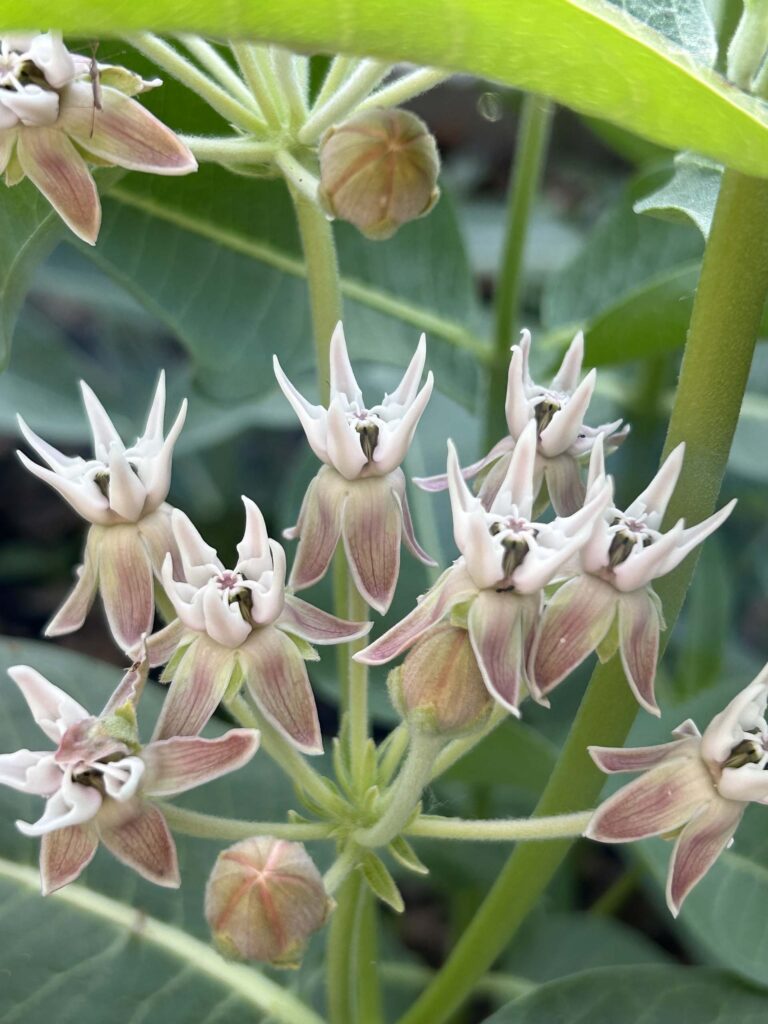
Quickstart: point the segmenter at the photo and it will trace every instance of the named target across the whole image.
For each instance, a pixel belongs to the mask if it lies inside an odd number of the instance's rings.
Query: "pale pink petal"
[[[156,390],[151,403],[141,441],[147,441],[162,442],[164,427],[166,396],[166,385],[165,370],[161,369],[158,379]]]
[[[505,403],[505,413],[508,427],[511,437],[516,441],[520,436],[531,419],[532,415],[532,407],[528,400],[525,387],[527,372],[527,348],[530,344],[530,332],[523,330],[521,344],[513,346],[511,360],[509,365]]]
[[[621,595],[618,605],[620,654],[627,680],[640,705],[656,716],[661,716],[654,695],[654,683],[658,658],[660,622],[656,606],[646,589],[632,593]]]
[[[434,385],[434,376],[430,370],[422,388],[400,418],[392,422],[391,428],[387,427],[380,435],[379,442],[373,452],[373,461],[380,473],[384,474],[389,473],[398,468],[406,456],[421,417],[430,399]]]
[[[414,401],[418,392],[422,374],[424,369],[426,357],[426,335],[422,333],[419,339],[418,345],[398,387],[391,394],[386,396],[382,404],[384,406],[395,405],[407,407]]]
[[[473,598],[477,593],[477,589],[463,566],[456,564],[445,572],[421,600],[414,610],[365,649],[354,655],[355,660],[371,665],[385,664],[401,654],[429,629],[447,615],[453,606]]]
[[[64,732],[71,725],[91,717],[89,712],[62,690],[50,682],[33,668],[23,665],[8,668],[8,674],[18,687],[22,694],[36,723],[48,738],[58,744]]]
[[[490,468],[482,480],[478,492],[478,496],[484,508],[489,509],[494,502],[505,477],[512,457],[510,453],[500,457]],[[543,474],[534,474],[534,491],[537,496],[543,479]]]
[[[177,508],[172,510],[172,527],[181,558],[185,581],[196,587],[203,587],[214,573],[223,571],[224,567],[214,548],[206,543],[187,515]]]
[[[178,619],[174,619],[171,623],[148,638],[146,644],[150,667],[155,667],[166,664],[173,655],[186,631],[185,625]]]
[[[396,469],[389,476],[393,486],[393,493],[400,506],[403,530],[403,539],[410,552],[424,564],[433,567],[437,564],[426,552],[417,541],[406,493],[405,477],[401,469]]]
[[[726,848],[741,819],[744,808],[741,804],[723,800],[713,800],[685,826],[676,841],[669,867],[666,894],[668,907],[673,915],[677,915],[686,896],[708,871],[722,851]]]
[[[672,758],[684,756],[697,756],[698,744],[692,743],[690,739],[681,739],[669,743],[646,747],[630,748],[616,748],[597,746],[589,746],[588,751],[596,765],[605,773],[635,772],[646,771]]]
[[[768,772],[757,764],[747,763],[738,768],[723,768],[717,786],[718,791],[722,797],[733,801],[748,802],[768,803]]]
[[[81,379],[80,386],[84,406],[91,430],[94,450],[96,457],[102,461],[106,461],[110,448],[114,445],[122,448],[122,441],[111,419],[100,401],[87,383]]]
[[[296,534],[300,539],[289,581],[292,588],[299,590],[309,587],[325,575],[341,535],[343,512],[347,489],[346,482],[330,468],[324,466],[310,483],[305,496],[296,529]]]
[[[17,415],[18,426],[24,438],[37,455],[41,457],[53,471],[66,471],[75,467],[81,467],[86,464],[80,456],[67,456],[51,445],[33,431],[29,427],[21,416]]]
[[[151,458],[149,463],[151,470],[144,482],[147,493],[147,508],[157,508],[166,498],[170,487],[173,451],[186,419],[188,404],[185,398],[181,404],[176,418],[163,442],[159,452]]]
[[[283,611],[275,623],[277,627],[313,644],[324,645],[346,642],[367,635],[372,626],[371,622],[354,622],[343,620],[311,605],[292,595],[286,595]]]
[[[256,631],[240,651],[241,664],[247,688],[262,713],[298,749],[309,754],[322,753],[322,741],[316,706],[303,659],[293,641],[278,629],[268,626]]]
[[[155,576],[159,579],[166,555],[170,555],[172,572],[180,579],[183,575],[180,556],[172,527],[171,508],[167,505],[161,505],[157,510],[143,517],[137,525],[138,531],[146,547]]]
[[[552,389],[559,392],[572,393],[578,385],[584,354],[584,338],[583,331],[579,331],[575,336],[566,351],[559,369],[551,384]]]
[[[499,458],[513,449],[514,443],[511,437],[506,437],[496,443],[489,453],[476,462],[460,470],[465,480],[471,479],[481,471]],[[421,489],[429,493],[434,493],[446,490],[448,486],[448,474],[439,474],[431,477],[413,477],[413,482]]]
[[[222,646],[234,649],[244,642],[252,630],[252,624],[244,619],[237,602],[228,603],[226,593],[211,585],[202,591],[202,603],[206,632],[211,639]]]
[[[681,738],[691,737],[697,739],[701,739],[702,737],[700,732],[693,720],[687,719],[672,731],[672,734]],[[702,744],[702,756],[704,756],[704,750]]]
[[[679,520],[670,530],[659,539],[645,546],[634,545],[627,559],[613,569],[613,579],[617,588],[623,591],[630,592],[644,587],[654,579],[668,571],[666,566],[670,557],[674,558],[676,550],[679,546],[683,531],[683,520]]]
[[[537,437],[535,420],[530,420],[517,441],[504,478],[492,503],[489,507],[491,511],[506,514],[511,511],[514,505],[521,517],[530,518],[532,511],[534,496],[534,476],[537,457]]]
[[[62,769],[55,761],[53,751],[33,751],[23,749],[16,752],[0,755],[0,783],[18,791],[41,796],[49,796],[58,790],[62,780]]]
[[[107,85],[101,88],[101,109],[95,108],[90,84],[76,83],[64,92],[59,123],[87,152],[109,163],[129,169],[167,175],[182,175],[196,170],[197,164],[191,152],[174,133],[136,101]]]
[[[174,672],[173,681],[165,700],[153,734],[153,740],[161,740],[176,736],[196,736],[210,719],[226,692],[236,666],[236,653],[230,649],[214,643],[203,636],[198,636],[186,650]]]
[[[98,845],[98,838],[95,830],[92,826],[76,825],[45,834],[42,838],[40,855],[41,892],[45,896],[76,880],[95,855]]]
[[[113,825],[100,825],[99,838],[115,857],[151,882],[166,887],[177,888],[180,884],[177,856],[174,842],[162,813],[153,805],[136,801],[134,812]]]
[[[554,510],[558,516],[569,516],[579,510],[584,504],[586,489],[581,477],[579,465],[572,455],[566,453],[549,459],[544,460],[544,475],[550,500]]]
[[[576,389],[562,408],[555,412],[550,422],[540,435],[540,446],[542,454],[549,458],[567,451],[577,438],[593,393],[596,381],[596,370],[592,369]]]
[[[338,394],[343,394],[349,403],[356,402],[361,405],[363,404],[362,393],[354,374],[349,358],[342,321],[338,321],[331,338],[329,355],[330,361],[330,393],[332,399]]]
[[[248,729],[233,729],[217,739],[205,739],[198,737],[175,737],[150,743],[142,751],[141,756],[146,768],[141,790],[148,795],[165,796],[181,793],[242,767],[252,758],[259,746],[260,735],[257,731]]]
[[[585,836],[603,842],[622,843],[671,832],[681,827],[716,797],[708,771],[699,758],[670,758],[619,790],[598,807],[590,822]]]
[[[589,656],[608,632],[617,610],[618,593],[608,584],[592,576],[579,576],[565,583],[547,603],[535,640],[531,666],[531,679],[535,688],[542,694],[548,693]]]
[[[305,399],[289,380],[283,371],[276,356],[273,356],[273,368],[278,384],[294,410],[303,428],[309,444],[313,451],[321,461],[327,461],[326,432],[327,411],[323,406],[311,404]]]
[[[486,687],[495,700],[518,718],[520,713],[518,707],[521,695],[521,687],[525,683],[523,621],[523,600],[512,594],[503,594],[482,590],[471,604],[468,619],[469,635],[472,647]]]
[[[132,525],[116,525],[105,530],[100,540],[99,585],[109,627],[116,642],[123,651],[130,652],[140,642],[143,635],[151,633],[154,617],[154,575],[147,551],[136,526]]]
[[[245,495],[240,495],[245,509],[245,528],[243,538],[237,546],[238,556],[238,567],[248,561],[250,570],[245,574],[254,580],[260,572],[272,567],[272,557],[269,544],[269,538],[264,518],[257,504]]]
[[[91,523],[106,524],[113,522],[113,516],[107,499],[92,482],[71,480],[30,460],[23,452],[17,451],[17,455],[23,466],[32,474],[55,489],[72,507],[80,515]]]
[[[717,529],[730,515],[738,500],[734,499],[711,516],[695,526],[683,530],[680,542],[676,548],[672,551],[658,568],[656,576],[665,575],[673,570],[692,550]]]
[[[32,837],[38,837],[50,832],[71,826],[83,824],[92,820],[98,813],[102,805],[103,798],[98,789],[72,781],[71,776],[65,773],[62,777],[61,787],[47,799],[43,813],[39,819],[33,823],[17,820],[15,825],[22,834]]]
[[[636,516],[645,512],[652,513],[653,517],[651,524],[652,528],[658,528],[666,510],[667,506],[676,486],[682,468],[685,451],[685,442],[676,447],[666,459],[649,485],[628,507],[625,514],[629,516]]]
[[[98,587],[98,544],[91,542],[92,534],[90,530],[84,553],[84,563],[76,569],[77,580],[73,589],[44,630],[45,636],[52,637],[72,633],[81,627],[93,603]]]
[[[144,486],[127,459],[122,443],[112,445],[109,451],[109,481],[108,490],[110,506],[121,518],[133,523],[141,517],[146,498],[146,491]]]
[[[328,460],[337,471],[346,479],[352,481],[358,477],[369,460],[361,445],[361,435],[349,421],[342,396],[336,396],[331,402],[327,415],[327,432],[326,443]]]
[[[70,229],[86,243],[95,244],[101,220],[101,211],[98,193],[92,177],[84,160],[64,133],[57,128],[28,128],[19,133],[16,153],[19,163],[25,174],[45,196]]]
[[[129,703],[137,705],[147,681],[149,665],[144,644],[140,644],[136,655],[136,659],[124,674],[119,684],[107,702],[99,717],[103,719]]]
[[[370,477],[356,481],[350,488],[344,508],[342,534],[350,571],[356,587],[369,605],[382,614],[386,613],[391,603],[397,583],[400,562],[401,520],[400,508],[387,478]]]
[[[756,678],[736,695],[721,712],[715,715],[705,730],[702,739],[702,756],[714,766],[718,766],[727,760],[734,746],[743,739],[743,733],[747,730],[760,727],[760,720],[765,714],[765,703],[768,686],[768,664],[761,671]]]
[[[16,141],[17,133],[12,126],[16,124],[16,119],[14,115],[6,110],[0,102],[0,174],[4,173],[11,159],[14,149]],[[7,127],[2,123],[5,115],[11,123],[11,127]]]

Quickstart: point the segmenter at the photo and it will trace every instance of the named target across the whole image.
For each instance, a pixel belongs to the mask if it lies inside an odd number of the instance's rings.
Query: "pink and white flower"
[[[591,370],[579,383],[585,343],[581,331],[575,336],[564,357],[560,369],[548,387],[535,383],[529,373],[530,332],[524,329],[519,345],[512,346],[512,358],[509,366],[505,410],[509,435],[498,442],[485,457],[461,471],[467,480],[485,471],[478,495],[489,509],[506,475],[515,446],[530,421],[535,422],[537,433],[537,454],[534,478],[534,501],[538,497],[544,482],[555,513],[568,516],[582,507],[585,497],[585,488],[581,478],[580,462],[589,455],[598,436],[604,435],[607,451],[616,450],[630,430],[619,420],[593,428],[583,423],[595,386],[596,370]],[[414,482],[425,491],[443,491],[449,485],[446,474],[425,478],[414,478]]]
[[[324,464],[307,489],[296,526],[283,532],[287,539],[300,539],[290,579],[291,586],[301,591],[323,577],[341,537],[356,587],[369,605],[383,614],[389,608],[398,578],[401,536],[413,555],[430,567],[435,564],[416,541],[406,495],[405,478],[400,467],[433,389],[433,374],[429,372],[424,387],[419,388],[427,354],[424,334],[399,386],[378,405],[367,407],[351,367],[341,322],[332,336],[330,351],[330,403],[328,409],[308,402],[284,375],[276,356],[273,362],[278,383],[299,418],[312,450]]]
[[[42,890],[45,895],[76,879],[94,856],[100,841],[112,854],[148,880],[162,886],[177,887],[180,883],[175,844],[156,799],[184,792],[236,769],[248,762],[259,747],[259,732],[234,728],[215,740],[195,736],[163,739],[142,747],[137,736],[135,708],[146,678],[146,663],[132,666],[99,716],[94,718],[81,705],[31,667],[20,665],[8,670],[23,695],[36,722],[55,749],[32,751],[25,749],[0,756],[0,784],[46,799],[43,815],[34,823],[16,822],[21,833],[42,839],[40,865]]]
[[[729,843],[749,802],[768,804],[768,724],[765,716],[768,693],[768,667],[713,719],[702,736],[690,719],[673,732],[676,741],[658,746],[625,749],[593,746],[588,749],[598,767],[606,772],[642,772],[641,777],[625,786],[599,806],[589,824],[586,836],[601,842],[624,843],[652,836],[676,837],[667,879],[667,904],[675,917],[688,893],[699,882]]]
[[[124,652],[131,651],[152,628],[154,617],[154,578],[158,577],[167,552],[176,553],[170,520],[171,509],[165,502],[170,484],[173,449],[185,421],[187,404],[185,399],[169,432],[164,436],[165,398],[165,375],[161,373],[144,431],[132,446],[125,446],[105,410],[88,385],[81,381],[82,395],[93,438],[94,457],[66,456],[33,432],[19,416],[19,426],[26,441],[47,466],[37,464],[21,452],[17,453],[23,465],[35,476],[52,486],[90,525],[82,565],[78,567],[76,586],[44,631],[48,637],[71,633],[81,627],[99,590],[114,639]]]
[[[681,471],[685,447],[682,443],[671,453],[647,488],[623,512],[610,504],[594,524],[592,534],[580,553],[582,573],[564,584],[548,602],[536,640],[530,668],[534,692],[545,696],[595,649],[604,660],[619,651],[627,680],[640,705],[656,716],[660,714],[653,692],[661,630],[664,626],[660,603],[650,583],[672,571],[690,552],[726,520],[735,505],[735,499],[698,525],[686,529],[681,519],[664,535],[660,525]],[[594,445],[589,471],[588,494],[605,486],[602,437]]]
[[[243,684],[265,718],[299,749],[312,755],[323,751],[316,706],[304,662],[318,657],[311,644],[336,644],[366,635],[372,623],[347,622],[311,606],[285,590],[285,555],[281,546],[269,537],[259,508],[245,496],[246,527],[234,569],[226,569],[213,548],[206,544],[187,516],[175,509],[171,520],[180,555],[181,578],[174,578],[173,559],[167,555],[162,572],[163,585],[179,617],[147,642],[152,665],[170,660],[162,679],[173,681],[156,729],[155,738],[198,733],[223,698],[235,695]]]
[[[489,509],[467,489],[453,445],[449,441],[448,472],[455,540],[462,556],[449,568],[408,616],[355,657],[366,664],[383,664],[396,657],[447,616],[465,618],[469,636],[485,684],[494,699],[515,714],[528,681],[526,662],[543,604],[543,588],[559,577],[590,535],[596,517],[601,516],[611,492],[607,482],[595,489],[587,503],[573,515],[545,523],[532,522],[537,458],[537,431],[533,421],[522,433]]]
[[[130,97],[161,84],[159,80],[147,81],[121,67],[98,65],[98,81],[94,82],[94,65],[89,57],[68,52],[58,32],[41,34],[5,36],[0,40],[0,171],[9,187],[28,177],[77,236],[94,245],[102,218],[99,196],[88,164],[109,165],[164,175],[182,175],[196,170],[197,164],[191,152],[174,133]]]

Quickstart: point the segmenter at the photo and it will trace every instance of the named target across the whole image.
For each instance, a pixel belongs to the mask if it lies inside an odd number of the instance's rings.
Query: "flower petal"
[[[672,832],[681,827],[716,797],[709,774],[703,762],[698,758],[675,758],[669,759],[620,789],[598,807],[590,822],[585,836],[603,842],[621,843]]]
[[[223,571],[224,567],[214,548],[207,544],[187,515],[178,509],[173,509],[171,518],[173,532],[179,549],[185,581],[198,588],[204,586],[214,573]]]
[[[371,665],[380,665],[391,661],[409,647],[431,627],[447,615],[453,606],[475,597],[478,591],[462,564],[457,563],[444,573],[408,615],[366,648],[354,655],[354,660]]]
[[[293,641],[278,629],[268,625],[256,631],[239,652],[246,685],[252,697],[265,717],[298,749],[309,754],[322,753],[322,741],[316,706],[303,659]]]
[[[172,657],[185,633],[186,628],[180,619],[175,619],[166,626],[150,636],[146,642],[146,646],[150,667],[155,667],[166,664]]]
[[[108,491],[110,507],[123,519],[133,524],[140,518],[146,501],[146,490],[140,478],[134,471],[126,456],[124,447],[121,442],[111,445],[109,452],[109,478]]]
[[[96,458],[103,462],[107,461],[109,451],[113,445],[122,447],[122,441],[112,421],[101,402],[87,383],[81,379],[80,385],[82,400],[89,423],[92,435],[94,451]]]
[[[320,645],[335,644],[357,639],[368,634],[372,626],[372,622],[353,622],[341,619],[315,607],[292,595],[286,595],[283,610],[275,625],[279,628],[311,643]]]
[[[726,848],[741,819],[744,808],[741,804],[723,800],[713,800],[685,826],[676,841],[669,867],[666,892],[667,904],[672,914],[677,915],[686,896],[708,871],[722,851]]]
[[[32,837],[38,837],[50,832],[66,827],[83,824],[95,818],[102,805],[103,797],[97,788],[73,782],[69,774],[63,774],[60,788],[47,799],[43,813],[39,819],[33,823],[16,820],[16,826],[22,834]]]
[[[83,564],[76,569],[77,580],[74,587],[64,602],[45,628],[44,635],[50,637],[58,636],[74,632],[81,627],[91,608],[98,588],[98,545],[92,541],[91,526],[86,543]]]
[[[505,437],[498,441],[488,453],[476,462],[460,470],[465,481],[471,479],[484,469],[503,455],[511,451],[515,445],[511,437]],[[421,489],[429,493],[434,493],[446,490],[448,486],[448,474],[439,474],[431,477],[413,477],[413,482]]]
[[[512,347],[512,355],[508,370],[507,387],[505,401],[505,414],[510,435],[514,441],[518,439],[531,419],[532,413],[531,405],[527,398],[525,386],[527,374],[527,354],[531,338],[529,331],[523,329],[520,344]]]
[[[207,723],[225,694],[237,664],[235,651],[221,646],[203,636],[198,636],[185,651],[176,669],[152,737],[153,741],[178,736],[196,736]]]
[[[177,416],[159,450],[149,461],[150,472],[146,475],[145,484],[147,495],[147,509],[157,508],[166,498],[170,487],[173,454],[174,448],[185,422],[188,405],[186,397],[181,403]]]
[[[399,505],[393,493],[390,481],[385,477],[371,477],[355,481],[350,488],[344,508],[342,534],[350,571],[357,589],[369,605],[382,614],[386,613],[392,601],[399,573],[402,524]]]
[[[45,196],[70,229],[80,238],[90,244],[95,244],[101,222],[101,209],[97,189],[85,161],[60,128],[25,128],[19,133],[16,152],[19,163],[24,173]]]
[[[108,524],[114,522],[114,516],[110,509],[107,499],[94,484],[84,481],[72,480],[32,461],[22,451],[17,451],[17,455],[23,466],[36,477],[54,488],[72,507],[80,515],[91,523]]]
[[[501,594],[490,591],[481,591],[471,605],[468,618],[469,637],[486,687],[495,700],[516,716],[520,717],[519,706],[522,687],[526,682],[524,662],[524,643],[523,629],[529,617],[524,614],[525,600],[513,594]]]
[[[58,790],[62,780],[62,768],[55,762],[53,751],[31,751],[27,749],[22,749],[16,752],[0,755],[0,785],[4,785],[21,792],[42,796],[50,796]]]
[[[75,83],[63,92],[59,125],[89,153],[109,163],[129,169],[167,175],[182,175],[196,170],[197,164],[191,152],[174,133],[136,101],[107,85],[101,88],[101,110],[95,107],[91,85],[86,83]]]
[[[517,514],[527,519],[531,518],[534,496],[534,478],[537,459],[537,437],[535,420],[530,420],[517,441],[507,468],[505,476],[489,509],[502,515],[512,511],[513,507],[517,509]]]
[[[384,398],[383,406],[394,405],[408,407],[413,403],[417,395],[426,359],[426,335],[422,333],[419,339],[418,345],[398,387],[390,394]]]
[[[594,367],[585,377],[561,409],[555,412],[550,422],[540,434],[540,448],[543,455],[552,457],[567,451],[576,440],[582,427],[583,419],[592,397],[596,381],[596,371]]]
[[[93,858],[98,847],[98,837],[93,826],[75,825],[45,834],[42,838],[40,854],[41,895],[48,895],[78,878],[81,873]]]
[[[202,604],[205,623],[205,631],[212,640],[225,647],[236,649],[245,641],[252,629],[252,624],[244,619],[237,602],[228,603],[226,592],[221,591],[211,583],[202,592]]]
[[[302,590],[312,585],[325,575],[341,534],[344,507],[347,490],[346,482],[331,467],[323,467],[310,483],[305,496],[294,535],[299,537],[299,544],[292,568],[289,583],[292,588]]]
[[[385,431],[373,453],[373,461],[379,473],[387,474],[398,468],[406,456],[421,417],[430,399],[434,386],[434,376],[430,370],[424,385],[399,419],[393,420],[391,428]]]
[[[136,526],[147,550],[154,574],[159,580],[165,556],[170,554],[173,573],[177,573],[179,578],[183,575],[180,556],[172,527],[171,507],[167,505],[161,505],[157,510],[143,517]]]
[[[566,453],[544,460],[544,475],[550,500],[557,516],[569,516],[579,510],[584,504],[586,489],[582,479],[578,463],[572,455]]]
[[[177,856],[174,842],[165,819],[160,811],[150,804],[137,801],[131,814],[110,826],[100,826],[99,838],[115,857],[151,882],[166,887],[177,888],[180,884]]]
[[[123,651],[131,652],[145,635],[151,634],[154,617],[154,580],[152,568],[147,551],[136,525],[115,525],[106,529],[100,538],[99,547],[99,586],[110,630],[117,644]]]
[[[596,765],[605,773],[635,772],[646,771],[655,767],[669,759],[684,756],[698,756],[698,743],[692,743],[690,739],[681,739],[669,743],[645,747],[631,748],[616,748],[597,746],[589,746],[588,751]]]
[[[326,444],[328,462],[346,479],[352,481],[357,479],[369,461],[361,445],[361,436],[348,419],[343,397],[338,395],[331,401],[327,415],[327,431]]]
[[[542,695],[550,692],[594,651],[609,630],[616,613],[619,596],[610,585],[594,577],[586,575],[574,578],[561,586],[547,604],[535,639],[531,667],[531,682]]]
[[[403,530],[403,539],[410,552],[425,565],[433,567],[438,565],[420,545],[416,538],[405,487],[405,477],[402,470],[398,468],[389,475],[393,485],[393,493],[400,507]]]
[[[734,801],[768,803],[768,772],[757,764],[747,763],[738,768],[723,768],[717,786],[718,791],[722,797]]]
[[[581,371],[584,354],[584,336],[583,331],[579,331],[574,337],[565,353],[560,367],[551,384],[552,390],[571,394],[577,387]]]
[[[8,674],[18,687],[22,694],[36,723],[50,740],[58,744],[63,734],[69,726],[90,717],[89,712],[62,690],[50,682],[33,668],[22,664],[8,668]]]
[[[329,354],[330,362],[330,392],[332,400],[337,394],[343,394],[346,398],[348,403],[356,402],[362,406],[363,402],[362,393],[354,374],[349,358],[342,321],[338,321],[331,337]]]
[[[654,696],[654,683],[658,658],[660,625],[659,612],[647,589],[631,593],[621,594],[618,604],[620,654],[627,680],[640,705],[658,717],[661,713]]]
[[[653,514],[649,525],[658,530],[670,499],[675,488],[682,468],[685,451],[685,442],[678,445],[668,456],[649,485],[627,508],[625,514],[631,517],[639,515],[645,512]]]
[[[146,768],[142,789],[147,795],[158,796],[174,795],[196,787],[241,767],[251,759],[259,747],[260,735],[257,731],[249,729],[234,729],[215,739],[206,739],[198,737],[175,737],[150,743],[143,749],[141,756]]]
[[[294,410],[300,422],[310,446],[319,459],[324,462],[328,460],[326,445],[326,431],[327,411],[323,406],[310,404],[294,386],[284,373],[276,356],[273,356],[273,367],[276,379],[280,388]]]

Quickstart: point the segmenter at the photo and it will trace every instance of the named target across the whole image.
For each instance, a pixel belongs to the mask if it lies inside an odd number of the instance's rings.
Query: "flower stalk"
[[[296,823],[251,821],[221,817],[191,810],[168,803],[162,802],[159,806],[172,830],[191,837],[204,839],[232,841],[248,838],[252,836],[271,836],[278,839],[301,842],[330,838],[333,826],[326,823]]]

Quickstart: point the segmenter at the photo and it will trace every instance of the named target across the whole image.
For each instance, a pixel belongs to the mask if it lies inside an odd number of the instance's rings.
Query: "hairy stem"
[[[436,816],[421,816],[405,831],[409,836],[453,840],[512,842],[526,840],[544,840],[579,837],[583,834],[594,811],[589,810],[576,813],[526,819],[473,820]]]
[[[159,802],[158,805],[172,830],[194,837],[218,840],[236,840],[248,838],[252,836],[273,836],[277,838],[302,842],[329,838],[333,826],[319,822],[315,824],[251,821],[220,817],[179,807],[171,803]]]
[[[684,439],[688,446],[684,469],[667,515],[667,522],[683,516],[692,524],[712,513],[726,465],[768,292],[768,180],[748,178],[732,170],[725,171],[695,300],[665,452]],[[438,976],[402,1018],[400,1024],[442,1024],[469,995],[478,978],[490,967],[538,900],[572,844],[565,839],[548,844],[518,845]],[[605,780],[586,753],[587,744],[622,745],[638,710],[616,658],[595,672],[560,757],[535,813],[541,816],[571,812],[594,804]],[[657,588],[663,601],[666,620],[671,630],[680,609],[697,560],[692,555]]]
[[[331,125],[349,115],[357,105],[381,80],[388,72],[390,65],[376,60],[365,60],[359,65],[339,88],[321,105],[316,104],[298,134],[299,141],[306,146],[316,142]]]
[[[360,871],[353,871],[345,880],[338,891],[337,906],[331,921],[328,943],[327,966],[327,1007],[330,1024],[379,1024],[377,963],[374,926],[371,918],[372,896]]]
[[[368,738],[368,666],[353,660],[353,655],[364,648],[369,641],[364,637],[345,645],[345,652],[347,656],[349,733],[350,764],[353,780],[362,784],[357,787],[361,796],[368,783],[361,777],[365,758]],[[359,594],[351,577],[347,587],[347,618],[352,621],[363,621],[369,612],[364,600]]]
[[[486,447],[490,448],[506,431],[504,413],[507,369],[512,335],[519,317],[525,242],[547,150],[554,107],[550,101],[533,94],[526,94],[522,104],[514,172],[509,186],[503,255],[496,287],[494,337],[494,358],[490,368],[486,430]]]

